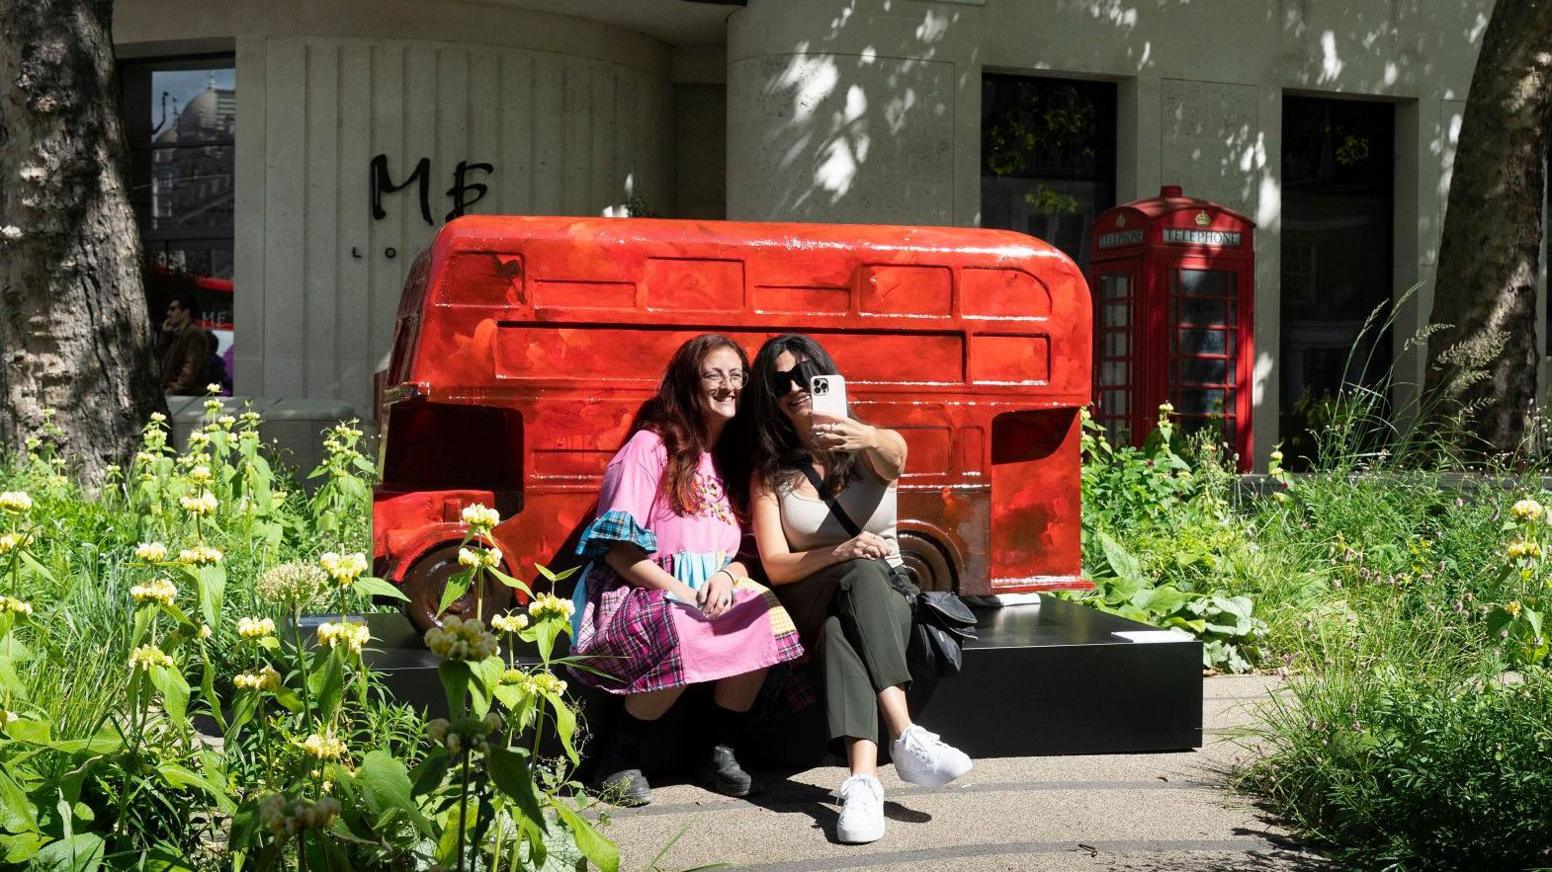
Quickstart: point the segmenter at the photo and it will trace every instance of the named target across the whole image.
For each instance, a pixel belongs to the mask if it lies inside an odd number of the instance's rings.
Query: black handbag
[[[889,565],[889,579],[892,587],[904,597],[911,608],[912,624],[907,649],[908,664],[913,677],[948,677],[960,673],[963,662],[963,641],[976,639],[977,618],[966,604],[950,591],[922,591],[910,578],[911,570]],[[855,538],[862,530],[842,508],[812,466],[804,465],[802,471],[846,532]]]

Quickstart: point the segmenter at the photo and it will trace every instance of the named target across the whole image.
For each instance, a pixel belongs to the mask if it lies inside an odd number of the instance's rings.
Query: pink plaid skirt
[[[597,559],[587,566],[579,583],[586,586],[586,599],[571,653],[587,658],[586,666],[609,677],[573,668],[576,679],[609,693],[624,695],[657,691],[739,675],[801,657],[803,649],[793,622],[770,590],[745,578],[735,585],[731,609],[716,619],[707,618],[693,605],[671,600],[663,590],[642,588],[624,581],[604,562]],[[672,574],[672,557],[655,561]]]

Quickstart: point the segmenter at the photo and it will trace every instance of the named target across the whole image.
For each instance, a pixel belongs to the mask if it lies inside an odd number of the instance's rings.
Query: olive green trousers
[[[912,618],[907,601],[890,586],[888,564],[882,560],[852,560],[826,568],[798,582],[773,588],[796,625],[806,649],[822,663],[827,722],[831,741],[849,737],[878,742],[878,693],[886,688],[911,682],[906,653]]]

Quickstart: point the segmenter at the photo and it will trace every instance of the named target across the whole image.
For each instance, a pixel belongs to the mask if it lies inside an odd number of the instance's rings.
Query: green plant
[[[182,453],[172,449],[165,419],[152,419],[127,473],[112,469],[100,494],[85,493],[65,476],[50,421],[21,454],[0,459],[0,869],[30,864],[46,868],[424,868],[439,863],[466,868],[537,868],[550,856],[573,855],[612,870],[619,855],[589,820],[587,800],[570,800],[580,726],[555,669],[572,661],[551,656],[560,636],[569,631],[568,604],[541,593],[523,615],[491,616],[506,639],[536,646],[539,660],[448,657],[443,670],[456,719],[428,727],[421,713],[392,701],[363,655],[372,635],[358,613],[374,599],[403,599],[393,584],[371,577],[364,549],[372,467],[356,448],[360,433],[348,423],[329,430],[315,496],[306,499],[264,455],[256,415],[228,416],[213,397]],[[464,542],[491,564],[469,567],[472,580],[501,564],[485,523],[476,518]],[[302,612],[322,607],[332,611],[315,633],[303,633]],[[561,759],[540,757],[546,736],[559,736]],[[527,584],[502,574],[503,581],[526,592]]]

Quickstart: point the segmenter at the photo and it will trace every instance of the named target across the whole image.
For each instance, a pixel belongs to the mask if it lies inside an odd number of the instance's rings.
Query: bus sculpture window
[[[1081,271],[1060,251],[1031,237],[1005,231],[955,228],[468,216],[448,223],[413,266],[399,307],[383,399],[381,483],[374,496],[374,547],[378,574],[404,586],[411,619],[424,628],[434,622],[445,579],[459,570],[460,512],[470,503],[493,505],[501,515],[494,534],[511,574],[529,579],[535,561],[559,569],[575,564],[574,541],[590,520],[602,473],[675,347],[700,332],[723,332],[752,352],[773,335],[801,331],[821,341],[846,374],[848,399],[862,418],[905,435],[912,462],[898,489],[900,550],[926,589],[950,589],[969,595],[1090,587],[1080,573],[1079,413],[1091,391],[1091,303]],[[496,584],[486,595],[499,605],[509,590]],[[472,610],[472,593],[448,610]]]

